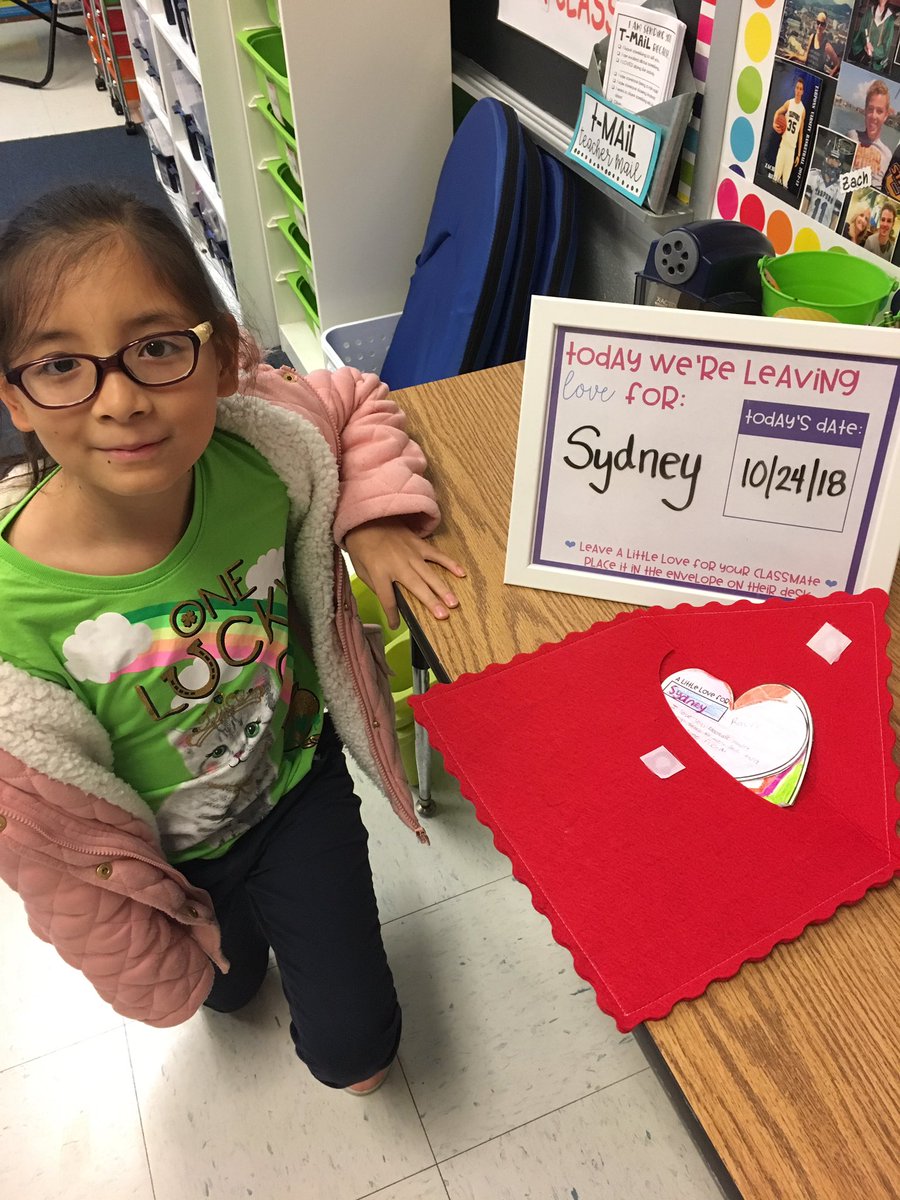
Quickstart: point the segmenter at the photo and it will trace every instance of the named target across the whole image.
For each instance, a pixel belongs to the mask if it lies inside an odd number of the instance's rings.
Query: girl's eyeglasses
[[[132,341],[110,356],[55,354],[16,367],[5,373],[7,382],[20,388],[32,403],[46,409],[68,408],[86,403],[97,395],[108,371],[120,370],[132,381],[146,387],[161,387],[176,384],[190,377],[196,368],[202,346],[208,342],[213,332],[212,322],[205,322],[189,330],[158,333]]]

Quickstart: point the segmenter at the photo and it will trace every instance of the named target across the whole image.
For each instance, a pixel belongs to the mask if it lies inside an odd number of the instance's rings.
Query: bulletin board
[[[778,254],[803,250],[834,249],[872,258],[894,275],[900,272],[900,0],[854,0],[841,4],[811,0],[743,0],[713,216],[738,220],[766,233]]]

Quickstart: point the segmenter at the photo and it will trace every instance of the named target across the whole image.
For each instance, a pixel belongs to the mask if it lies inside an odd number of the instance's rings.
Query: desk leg
[[[431,794],[431,751],[428,734],[425,728],[415,723],[415,754],[418,779],[419,800],[416,806],[418,814],[425,817],[433,815],[435,807]],[[416,638],[410,637],[413,678],[413,690],[415,695],[422,695],[427,691],[430,683],[430,672],[429,665]]]

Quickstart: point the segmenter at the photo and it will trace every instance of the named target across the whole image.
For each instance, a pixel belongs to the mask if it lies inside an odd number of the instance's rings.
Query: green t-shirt
[[[166,559],[149,570],[122,576],[90,576],[51,568],[19,554],[8,543],[6,530],[33,492],[0,521],[0,657],[29,673],[69,687],[97,717],[112,739],[115,772],[141,795],[156,814],[165,853],[171,862],[223,854],[238,836],[257,823],[309,769],[322,726],[321,692],[315,668],[296,630],[289,630],[284,558],[288,501],[284,485],[262,456],[239,438],[218,431],[194,469],[193,512],[186,532]]]

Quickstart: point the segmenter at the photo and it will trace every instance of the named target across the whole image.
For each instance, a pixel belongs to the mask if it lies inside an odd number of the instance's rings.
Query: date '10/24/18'
[[[777,454],[770,459],[745,460],[741,476],[741,488],[763,489],[766,500],[774,492],[783,492],[804,497],[807,503],[824,496],[836,498],[844,495],[847,489],[847,474],[845,470],[837,468],[829,471],[823,468],[818,457],[810,464],[803,464],[797,467],[780,462]]]

